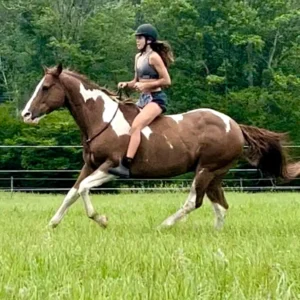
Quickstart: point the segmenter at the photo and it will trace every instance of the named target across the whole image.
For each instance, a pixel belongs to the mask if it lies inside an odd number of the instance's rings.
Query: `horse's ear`
[[[56,74],[57,78],[62,72],[63,68],[61,61],[57,67]]]
[[[42,65],[42,66],[44,73],[47,73],[48,69],[45,65]]]

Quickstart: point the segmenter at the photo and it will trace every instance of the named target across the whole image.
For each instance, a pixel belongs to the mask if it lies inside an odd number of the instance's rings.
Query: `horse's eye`
[[[42,89],[44,91],[48,91],[49,90],[49,86],[43,86]]]

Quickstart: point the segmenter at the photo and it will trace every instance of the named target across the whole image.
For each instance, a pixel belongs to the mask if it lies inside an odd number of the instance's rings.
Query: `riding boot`
[[[125,178],[129,178],[130,176],[130,170],[131,164],[133,159],[128,157],[124,157],[121,161],[118,167],[108,169],[108,173],[113,175]]]

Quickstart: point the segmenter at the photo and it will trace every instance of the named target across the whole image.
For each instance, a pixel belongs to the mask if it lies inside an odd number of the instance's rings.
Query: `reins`
[[[117,106],[117,107],[110,121],[97,133],[90,138],[89,137],[86,141],[87,145],[89,143],[97,137],[107,129],[115,117],[119,108],[119,102]],[[123,101],[122,97],[123,95],[123,90],[127,98],[130,96],[129,95],[127,91],[123,89],[119,88],[117,94],[117,98],[119,101]]]

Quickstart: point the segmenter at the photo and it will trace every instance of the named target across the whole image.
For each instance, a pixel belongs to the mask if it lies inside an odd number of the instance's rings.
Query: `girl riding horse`
[[[167,87],[171,85],[171,80],[167,68],[173,61],[173,54],[168,43],[157,40],[158,34],[157,30],[150,24],[143,24],[137,28],[135,35],[137,48],[139,51],[135,58],[135,76],[133,80],[128,82],[120,82],[117,88],[130,88],[141,92],[139,100],[137,104],[142,110],[136,117],[132,124],[130,134],[131,135],[129,144],[126,155],[120,162],[119,166],[107,170],[110,174],[126,178],[130,177],[130,167],[141,141],[141,133],[142,129],[152,123],[154,119],[166,111],[167,98],[165,93],[162,90],[163,87]]]

